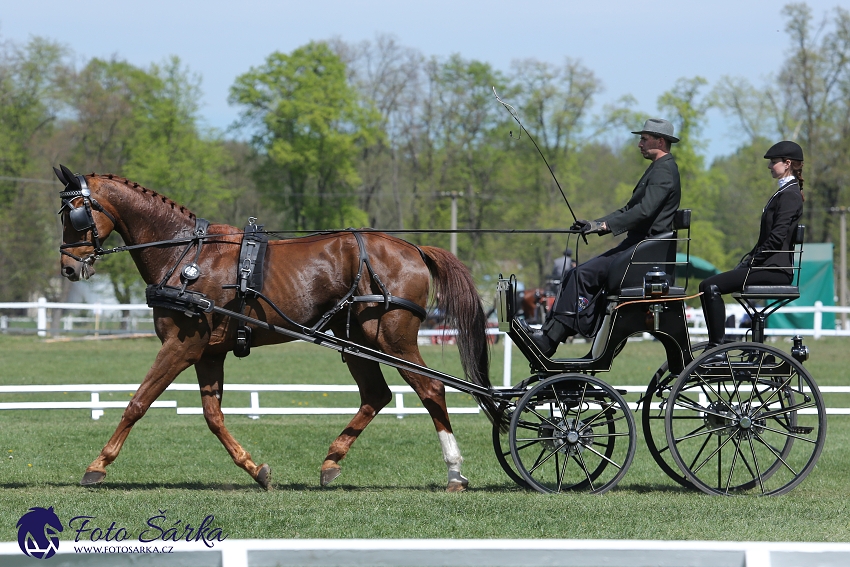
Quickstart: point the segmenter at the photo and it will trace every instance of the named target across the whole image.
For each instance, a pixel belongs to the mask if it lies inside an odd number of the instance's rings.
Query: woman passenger
[[[770,148],[763,157],[769,160],[768,167],[772,176],[778,183],[777,190],[769,200],[763,210],[758,241],[751,251],[745,255],[733,270],[710,277],[702,281],[699,287],[701,301],[708,333],[708,349],[723,343],[725,335],[725,305],[721,295],[742,291],[744,285],[789,285],[793,279],[793,255],[789,253],[794,249],[792,239],[803,210],[803,151],[799,145],[791,141],[781,141]],[[764,267],[774,269],[754,269]]]

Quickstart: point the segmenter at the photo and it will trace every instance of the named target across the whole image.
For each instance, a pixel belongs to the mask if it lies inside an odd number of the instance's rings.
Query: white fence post
[[[250,394],[250,399],[251,409],[255,409],[259,410],[259,392],[253,390]],[[255,420],[260,418],[260,414],[249,414],[248,417]]]
[[[814,325],[813,323],[814,331],[813,336],[816,340],[820,338],[822,334],[822,320],[823,316],[822,313],[823,303],[820,301],[816,301],[814,305]]]
[[[46,306],[47,300],[43,297],[39,297],[38,300],[39,307],[37,309],[37,324],[38,336],[42,337],[46,336],[47,324],[47,311]]]
[[[512,361],[512,340],[506,332],[503,336],[504,339],[503,382],[504,387],[510,387],[512,384],[512,371],[511,367]]]

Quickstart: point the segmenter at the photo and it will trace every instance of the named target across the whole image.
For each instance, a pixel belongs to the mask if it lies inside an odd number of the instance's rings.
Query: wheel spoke
[[[732,461],[727,478],[726,486],[725,490],[726,494],[728,494],[737,461],[738,454],[740,453],[738,443],[733,440],[733,444],[735,447],[735,451],[733,452],[733,456]],[[730,436],[730,439],[734,438],[736,435],[734,434]]]
[[[759,418],[772,418],[772,417],[788,413],[796,412],[806,408],[815,407],[816,403],[813,401],[805,402],[798,404],[775,410],[770,410],[759,414]]]
[[[753,442],[751,437],[748,437],[748,443],[750,447],[754,463],[757,473],[756,477],[758,481],[762,494],[766,493],[762,478],[762,475],[760,471],[758,460]]]
[[[595,450],[592,446],[588,445],[582,444],[582,446],[610,464],[620,469],[621,465],[618,464],[614,461],[602,454]],[[580,455],[580,450],[579,453]]]
[[[587,480],[590,486],[591,490],[595,490],[593,483],[593,479],[589,473],[583,458],[581,452],[577,452],[577,459],[581,467],[585,474]]]
[[[762,426],[764,430],[779,434],[784,436],[810,443],[815,444],[817,443],[816,439],[812,439],[807,437],[803,437],[797,434],[785,431],[778,430],[770,427]]]
[[[733,438],[731,436],[725,440],[705,459],[700,465],[693,469],[694,473],[698,472],[711,458],[719,453],[723,448]]]
[[[768,444],[763,442],[760,435],[756,432],[756,436],[762,442],[764,446],[768,448],[785,467],[796,477],[798,473],[785,461],[785,459]]]

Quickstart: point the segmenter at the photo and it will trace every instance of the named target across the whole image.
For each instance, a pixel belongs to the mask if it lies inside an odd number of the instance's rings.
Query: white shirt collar
[[[787,176],[789,177],[784,177],[777,180],[778,182],[778,186],[780,190],[782,189],[788,184],[792,182],[796,181],[796,177],[792,176]]]

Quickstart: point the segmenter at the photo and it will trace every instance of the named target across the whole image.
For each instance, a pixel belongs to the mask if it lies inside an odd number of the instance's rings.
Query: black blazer
[[[772,251],[793,251],[792,241],[794,232],[803,212],[803,201],[802,192],[796,180],[787,184],[772,197],[765,206],[761,219],[759,239],[749,254],[751,266],[769,266],[784,267],[793,265],[793,255],[786,252],[768,252]],[[790,268],[787,273],[792,274]]]
[[[607,222],[609,230],[615,235],[628,231],[627,241],[639,241],[647,237],[671,231],[675,214],[679,207],[681,196],[681,189],[679,171],[672,154],[667,154],[651,164],[638,182],[628,203],[623,207],[597,220]]]

